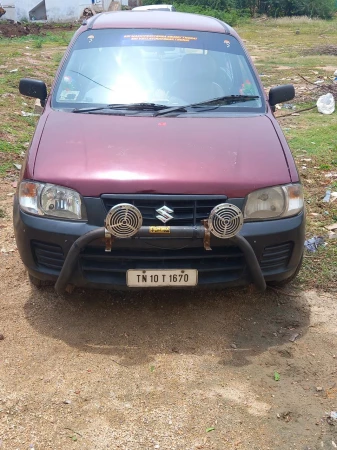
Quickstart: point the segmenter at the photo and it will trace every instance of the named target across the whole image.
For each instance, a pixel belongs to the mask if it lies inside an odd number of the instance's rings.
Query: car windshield
[[[161,105],[165,107],[184,106],[227,96],[254,96],[250,101],[223,102],[218,105],[218,110],[253,111],[262,111],[264,107],[261,91],[254,73],[241,45],[237,39],[226,34],[177,30],[129,29],[102,29],[100,30],[89,30],[79,35],[70,52],[57,80],[52,101],[52,107],[65,110],[115,104],[128,105],[138,103],[148,103]],[[217,109],[215,103],[212,110]]]

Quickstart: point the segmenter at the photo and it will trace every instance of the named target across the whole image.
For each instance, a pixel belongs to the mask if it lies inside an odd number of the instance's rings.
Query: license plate
[[[193,269],[184,270],[180,269],[154,270],[136,270],[132,269],[127,271],[126,279],[128,287],[142,287],[187,286],[196,286],[198,283],[198,271]]]

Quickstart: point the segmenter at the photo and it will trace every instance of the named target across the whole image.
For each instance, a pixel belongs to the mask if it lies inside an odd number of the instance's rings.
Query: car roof
[[[159,29],[188,30],[213,32],[230,34],[237,37],[236,32],[227,24],[215,18],[196,14],[173,12],[169,14],[165,11],[135,11],[127,11],[107,12],[96,15],[84,22],[88,29],[104,29],[123,28],[146,29],[150,28]]]
[[[154,9],[155,10],[160,8],[163,9],[171,9],[173,5],[165,4],[155,4],[153,5],[139,6],[132,9],[133,11],[138,10],[138,11],[145,10],[150,10]]]

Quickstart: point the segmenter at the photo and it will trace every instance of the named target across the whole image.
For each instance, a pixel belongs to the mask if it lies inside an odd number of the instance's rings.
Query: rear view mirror
[[[19,90],[21,94],[26,96],[40,99],[42,107],[43,106],[44,108],[46,100],[47,96],[47,89],[46,85],[43,81],[32,79],[21,79],[19,85]]]
[[[275,109],[275,105],[281,103],[292,100],[295,96],[295,89],[293,85],[289,84],[287,85],[283,85],[275,87],[270,89],[269,94],[269,103],[273,110],[274,111]]]

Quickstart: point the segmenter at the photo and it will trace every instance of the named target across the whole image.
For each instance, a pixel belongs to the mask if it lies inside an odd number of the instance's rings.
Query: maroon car
[[[268,282],[287,283],[296,276],[302,261],[305,217],[302,190],[294,160],[273,113],[275,105],[295,97],[292,84],[272,88],[267,99],[253,64],[236,32],[226,24],[214,18],[190,14],[130,11],[98,14],[84,23],[75,34],[62,61],[49,96],[43,81],[24,79],[20,81],[20,94],[39,98],[44,108],[23,167],[14,205],[14,225],[18,248],[32,283],[40,286],[54,281],[57,292],[63,292],[69,286],[120,288],[203,286],[231,286],[253,283],[262,291]]]

